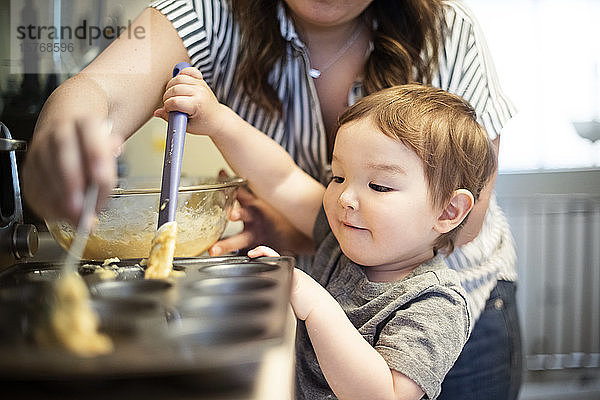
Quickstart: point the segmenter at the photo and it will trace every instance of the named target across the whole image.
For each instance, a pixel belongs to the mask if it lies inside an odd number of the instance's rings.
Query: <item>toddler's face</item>
[[[399,271],[415,266],[432,257],[432,243],[439,234],[434,229],[434,225],[442,210],[433,210],[430,204],[422,162],[415,153],[399,141],[386,136],[367,118],[342,126],[336,136],[332,162],[333,177],[326,190],[323,202],[329,223],[345,255],[358,264],[370,267],[368,271]]]

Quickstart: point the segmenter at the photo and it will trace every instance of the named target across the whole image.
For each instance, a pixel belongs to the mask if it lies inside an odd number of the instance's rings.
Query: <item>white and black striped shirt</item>
[[[280,5],[278,10],[281,32],[287,44],[285,59],[272,70],[269,81],[277,92],[283,107],[283,114],[271,116],[252,102],[241,86],[233,85],[240,42],[239,31],[225,0],[162,0],[151,4],[171,21],[182,39],[193,65],[199,69],[219,100],[231,108],[244,119],[283,146],[302,169],[323,183],[327,183],[330,168],[326,155],[326,133],[318,106],[318,99],[312,78],[309,74],[310,64],[306,47],[297,34],[291,20]],[[501,91],[482,35],[477,24],[468,9],[459,1],[446,1],[444,5],[447,22],[450,29],[439,52],[439,70],[431,84],[461,96],[471,103],[492,140],[499,134],[503,126],[514,113],[512,106]],[[498,279],[516,280],[514,246],[507,221],[492,198],[481,233],[467,245],[458,248],[446,259],[449,266],[460,274],[463,285],[472,297],[471,307],[474,318],[478,317]],[[350,105],[362,94],[361,85],[358,81],[349,92]]]

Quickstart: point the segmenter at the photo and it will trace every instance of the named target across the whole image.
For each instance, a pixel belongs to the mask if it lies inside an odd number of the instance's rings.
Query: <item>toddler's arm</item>
[[[279,211],[289,217],[290,222],[306,235],[312,237],[313,225],[321,205],[325,188],[297,166],[286,151],[263,133],[245,121],[232,110],[218,101],[198,69],[190,67],[184,69],[167,84],[167,88],[163,97],[164,107],[156,110],[154,115],[167,120],[169,111],[180,111],[188,114],[188,133],[209,135],[234,171],[247,179],[252,190]]]
[[[319,284],[303,271],[294,268],[291,303],[297,318],[304,320],[320,366],[328,383],[339,399],[420,399],[424,393],[416,383],[401,373],[390,369],[383,358],[362,336],[351,323],[335,299]],[[270,256],[275,257],[280,254],[265,246],[260,246],[249,251],[247,255],[251,257]]]
[[[321,368],[328,383],[338,398],[342,400],[351,399],[420,399],[424,393],[416,383],[400,372],[390,369],[382,356],[367,342],[353,325],[335,299],[319,284],[301,270],[295,269],[291,302],[297,317],[305,321],[307,331]]]

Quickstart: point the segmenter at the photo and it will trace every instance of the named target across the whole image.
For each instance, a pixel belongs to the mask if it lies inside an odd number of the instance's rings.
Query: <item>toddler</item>
[[[464,293],[456,273],[447,268],[442,258],[453,250],[453,240],[495,168],[494,150],[472,107],[460,97],[436,88],[413,84],[393,87],[364,97],[341,115],[333,149],[331,181],[326,188],[299,168],[285,150],[217,100],[197,69],[187,67],[167,85],[163,106],[154,114],[165,119],[172,110],[189,114],[188,133],[209,135],[234,171],[247,179],[252,190],[289,218],[298,229],[313,238],[318,247],[313,264],[295,270],[291,302],[299,322],[296,343],[296,397],[302,399],[404,399],[437,398],[445,375],[456,360],[469,335],[471,322]],[[259,247],[247,253],[252,257],[278,255],[273,249]]]

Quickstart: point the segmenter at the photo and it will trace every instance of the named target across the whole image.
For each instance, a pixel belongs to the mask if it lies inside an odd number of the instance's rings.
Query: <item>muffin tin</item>
[[[139,259],[124,260],[103,267],[101,262],[87,262],[80,265],[79,270],[90,290],[92,306],[100,317],[100,329],[112,338],[116,349],[107,355],[83,359],[59,348],[42,348],[35,344],[34,333],[47,316],[51,297],[51,284],[61,273],[60,264],[20,263],[0,273],[0,380],[25,381],[32,380],[63,381],[121,379],[131,377],[148,377],[193,375],[195,384],[213,385],[219,383],[228,386],[250,382],[265,351],[282,340],[286,320],[294,259],[290,257],[264,257],[256,259],[237,257],[175,258],[174,267],[180,276],[167,280],[143,279],[144,268],[139,265]]]

